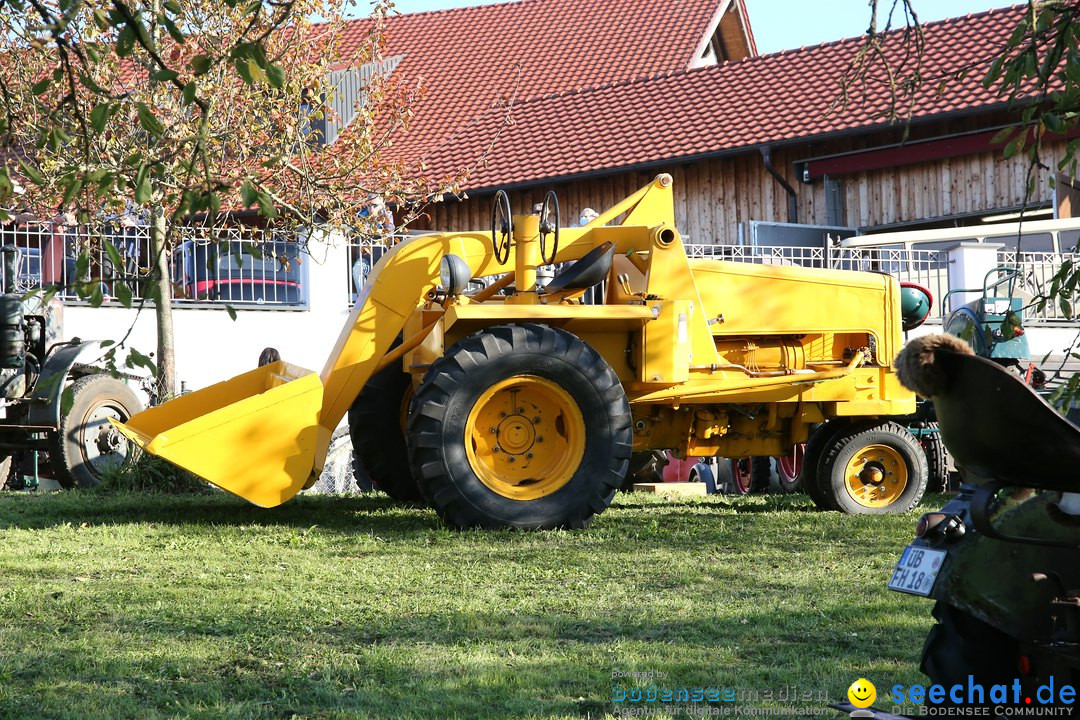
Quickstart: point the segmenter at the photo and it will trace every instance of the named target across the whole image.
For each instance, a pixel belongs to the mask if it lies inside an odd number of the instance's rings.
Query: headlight
[[[461,258],[453,254],[447,254],[442,257],[440,265],[440,285],[450,296],[461,294],[465,289],[471,277],[471,271],[467,263]]]

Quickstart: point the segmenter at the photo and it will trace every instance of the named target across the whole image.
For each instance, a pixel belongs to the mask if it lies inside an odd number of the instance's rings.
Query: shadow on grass
[[[173,495],[73,490],[46,494],[0,493],[0,528],[42,529],[70,524],[113,525],[144,523],[168,525],[259,525],[309,528],[314,525],[343,532],[387,532],[396,533],[434,529],[442,526],[434,511],[402,505],[387,497],[373,495],[349,496],[301,495],[276,508],[262,508],[225,493],[201,495]]]
[[[263,618],[265,628],[253,635],[251,627],[208,653],[195,651],[200,622],[119,627],[121,640],[132,638],[174,651],[148,657],[137,643],[119,645],[103,657],[74,637],[61,637],[46,649],[27,649],[3,669],[8,690],[0,695],[0,715],[15,717],[97,717],[104,707],[110,717],[363,717],[367,718],[494,717],[599,717],[614,710],[612,683],[628,687],[647,685],[647,681],[612,681],[615,672],[663,672],[666,687],[731,687],[763,691],[792,682],[778,678],[774,669],[787,663],[806,671],[798,680],[801,688],[829,695],[819,706],[840,699],[853,668],[867,668],[870,662],[914,666],[922,631],[909,630],[906,637],[880,632],[881,606],[846,607],[842,618],[826,618],[818,611],[792,611],[781,617],[765,608],[738,621],[705,614],[677,620],[627,615],[596,621],[562,614],[436,613],[391,619],[376,629],[345,625],[308,628],[306,634],[275,635],[276,626],[289,631],[288,618]],[[57,683],[56,668],[75,668]],[[814,637],[814,647],[807,646],[808,632]]]

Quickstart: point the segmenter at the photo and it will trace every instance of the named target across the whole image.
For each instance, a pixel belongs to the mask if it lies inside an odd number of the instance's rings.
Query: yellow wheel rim
[[[484,485],[501,496],[516,500],[533,500],[556,492],[572,478],[583,460],[585,445],[585,423],[578,405],[568,393],[552,381],[531,375],[508,378],[495,384],[482,394],[470,412],[465,431],[465,443],[468,460],[473,470]]]
[[[845,485],[850,495],[858,504],[870,508],[884,508],[899,499],[908,485],[908,467],[901,453],[889,445],[873,444],[859,450],[845,466]]]

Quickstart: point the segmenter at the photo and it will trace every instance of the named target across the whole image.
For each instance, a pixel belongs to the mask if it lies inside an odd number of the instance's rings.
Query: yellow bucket
[[[277,506],[292,497],[303,488],[313,468],[323,388],[318,373],[279,361],[138,413],[125,423],[113,422],[122,433],[145,450],[187,470],[215,485],[263,507]]]

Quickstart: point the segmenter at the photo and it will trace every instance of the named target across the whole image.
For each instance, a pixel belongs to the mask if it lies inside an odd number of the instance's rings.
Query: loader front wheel
[[[631,415],[626,395],[616,375],[602,357],[577,337],[560,329],[531,324],[494,326],[462,340],[431,366],[412,403],[408,434],[411,465],[425,495],[446,523],[456,527],[511,527],[523,529],[582,528],[608,506],[627,473],[632,443]]]
[[[354,462],[359,461],[374,487],[400,502],[415,503],[424,501],[421,492],[410,470],[405,435],[405,426],[412,394],[412,382],[409,374],[401,370],[400,364],[392,364],[370,378],[350,409],[348,415],[348,424],[354,452]]]
[[[142,405],[131,389],[122,381],[105,374],[93,374],[78,379],[70,387],[71,407],[60,419],[57,431],[51,436],[49,456],[56,481],[64,488],[89,488],[99,486],[106,472],[117,469],[133,458],[133,446],[109,423],[110,418],[124,422],[142,410]]]
[[[902,426],[894,422],[883,422],[869,427],[855,425],[834,435],[825,449],[818,467],[819,490],[834,508],[849,514],[889,514],[909,511],[920,501],[927,487],[927,466],[924,452],[917,439]]]

